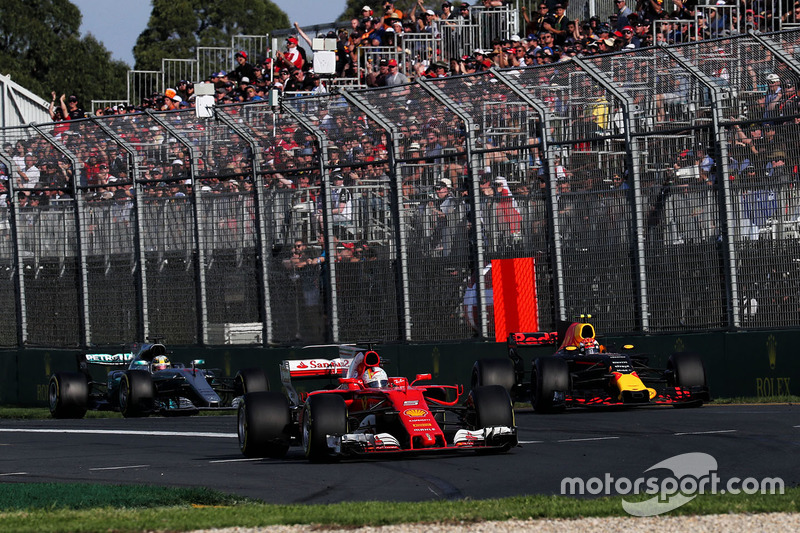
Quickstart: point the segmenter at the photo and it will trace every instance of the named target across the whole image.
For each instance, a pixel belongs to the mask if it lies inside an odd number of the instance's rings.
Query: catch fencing
[[[795,93],[800,76],[800,31],[789,30],[573,59],[543,66],[418,81],[408,85],[285,98],[276,108],[260,103],[219,106],[211,119],[197,119],[193,110],[112,115],[71,122],[2,129],[0,160],[5,166],[8,208],[0,211],[0,346],[104,346],[160,335],[173,344],[301,344],[375,339],[415,342],[494,337],[490,263],[498,258],[534,258],[535,287],[526,289],[529,305],[537,306],[540,330],[553,330],[558,320],[589,312],[599,331],[610,334],[683,332],[796,327],[800,305],[800,195],[797,190],[800,157],[800,118]]]

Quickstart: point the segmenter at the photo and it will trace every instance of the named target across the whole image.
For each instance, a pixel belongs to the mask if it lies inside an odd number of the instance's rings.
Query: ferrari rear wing
[[[345,377],[352,362],[356,354],[364,351],[364,348],[353,345],[339,345],[339,357],[331,359],[315,358],[282,361],[280,365],[281,379],[284,383],[288,382],[292,379],[312,378],[332,376],[336,376]]]
[[[554,345],[558,343],[558,336],[557,332],[513,332],[508,335],[507,342],[508,346],[531,346]]]
[[[331,376],[345,376],[349,368],[351,359],[344,359],[340,358],[332,359],[316,359],[288,360],[283,360],[280,367],[282,379],[288,378],[292,379],[303,378],[309,378]]]

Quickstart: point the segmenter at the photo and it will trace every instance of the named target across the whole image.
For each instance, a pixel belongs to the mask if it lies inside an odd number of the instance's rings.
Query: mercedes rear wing
[[[105,353],[99,353],[91,354],[87,353],[82,356],[86,363],[112,366],[125,365],[129,364],[134,357],[134,353],[117,353],[113,354]]]

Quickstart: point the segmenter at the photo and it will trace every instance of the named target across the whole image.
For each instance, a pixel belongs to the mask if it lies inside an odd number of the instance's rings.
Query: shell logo
[[[424,417],[428,415],[428,413],[426,410],[419,408],[411,408],[413,409],[408,409],[404,411],[404,415],[410,417]]]

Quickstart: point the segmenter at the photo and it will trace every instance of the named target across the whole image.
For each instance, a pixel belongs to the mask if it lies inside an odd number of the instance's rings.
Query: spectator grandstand
[[[60,107],[63,121],[2,130],[2,192],[9,207],[1,212],[0,259],[9,274],[0,286],[7,294],[0,343],[65,346],[116,343],[158,331],[175,343],[214,344],[215,332],[242,325],[252,328],[254,343],[338,341],[378,336],[388,340],[438,340],[492,336],[491,308],[478,304],[476,330],[462,304],[469,283],[486,290],[487,277],[474,275],[497,258],[534,257],[537,268],[533,301],[543,330],[574,313],[593,312],[603,332],[682,331],[795,324],[800,300],[792,289],[800,272],[790,259],[800,233],[800,212],[794,186],[798,171],[798,29],[763,35],[737,32],[659,47],[635,46],[633,33],[658,41],[656,24],[605,38],[602,23],[578,24],[555,45],[553,27],[528,35],[503,34],[514,11],[508,6],[470,6],[460,28],[477,27],[455,59],[440,54],[470,32],[446,35],[447,17],[436,22],[441,41],[429,49],[431,17],[423,23],[421,37],[384,51],[383,41],[350,49],[363,22],[335,35],[347,57],[342,75],[326,78],[295,64],[294,42],[263,58],[239,42],[230,51],[240,69],[216,65],[205,80],[185,75],[136,103],[120,103],[83,119]],[[216,110],[210,119],[197,117],[198,83],[210,84]],[[403,66],[409,83],[380,85],[382,60]],[[300,273],[288,255],[299,240],[313,260]],[[393,24],[393,11],[369,26]]]

